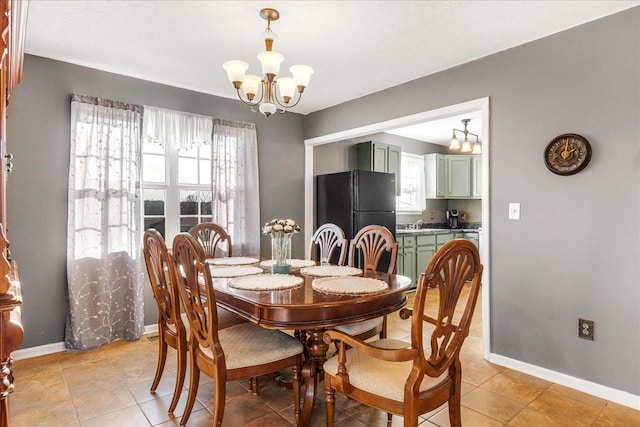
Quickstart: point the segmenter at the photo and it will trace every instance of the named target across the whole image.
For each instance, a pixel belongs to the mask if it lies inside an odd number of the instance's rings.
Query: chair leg
[[[188,394],[187,401],[184,412],[180,421],[180,426],[185,426],[189,418],[195,402],[198,388],[199,384],[200,370],[197,364],[194,356],[193,351],[189,351],[190,359],[190,376]],[[216,388],[216,394],[218,394],[218,390]]]
[[[177,351],[177,374],[173,397],[169,407],[168,413],[173,413],[177,405],[181,395],[184,384],[186,374],[187,360],[187,352],[186,348],[182,348],[185,344],[179,344]]]
[[[301,371],[300,366],[297,362],[292,368],[292,385],[294,401],[294,412],[296,424],[297,426],[299,423],[301,409],[300,411],[300,387]]]
[[[159,332],[159,337],[158,341],[159,345],[158,357],[156,373],[150,389],[151,392],[155,392],[162,376],[164,370],[167,354],[167,345],[163,337],[162,329]]]
[[[334,415],[335,417],[335,392],[328,382],[327,382],[325,378],[325,396],[326,418],[326,427],[333,427],[335,422]]]
[[[448,403],[450,423],[451,427],[462,427],[461,412],[461,365],[459,360],[456,360],[450,368],[450,374],[454,380],[453,389],[449,398]]]
[[[214,419],[214,427],[221,427],[224,414],[226,394],[226,375],[224,370],[216,366],[216,371],[214,381],[215,386],[213,415]]]

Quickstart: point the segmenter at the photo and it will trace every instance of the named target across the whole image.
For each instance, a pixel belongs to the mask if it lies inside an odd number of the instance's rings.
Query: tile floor
[[[57,426],[177,426],[184,407],[187,393],[183,393],[174,417],[166,412],[171,399],[175,377],[175,352],[170,351],[164,376],[156,393],[151,395],[149,388],[156,368],[157,342],[152,336],[146,336],[136,342],[120,341],[95,350],[79,353],[59,353],[15,362],[16,390],[9,397],[11,427]],[[478,303],[470,335],[465,342],[461,356],[463,371],[462,415],[465,427],[522,426],[540,427],[549,426],[640,426],[640,412],[555,384],[486,362],[482,357],[480,302]],[[278,387],[271,377],[261,378],[258,395],[247,392],[247,382],[228,382],[227,399],[223,424],[227,427],[256,426],[289,426],[293,424],[292,398],[290,390]],[[362,427],[385,426],[387,415],[337,395],[336,427]],[[213,383],[203,375],[189,426],[212,426]],[[420,427],[449,426],[447,407],[443,407],[422,416]],[[409,321],[402,320],[396,315],[390,315],[388,334],[394,338],[409,337]],[[318,401],[312,415],[312,426],[325,426],[323,402]],[[402,418],[394,415],[392,426],[402,426]],[[435,301],[430,304],[432,310],[436,305]]]

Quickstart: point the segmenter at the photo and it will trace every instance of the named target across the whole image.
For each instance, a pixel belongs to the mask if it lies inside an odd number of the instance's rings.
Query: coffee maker
[[[457,209],[446,210],[447,225],[449,229],[456,229],[460,227],[459,217],[459,213]]]

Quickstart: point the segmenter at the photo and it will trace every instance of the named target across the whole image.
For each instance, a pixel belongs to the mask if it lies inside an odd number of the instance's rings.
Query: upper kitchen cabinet
[[[446,199],[446,156],[442,154],[429,154],[425,156],[425,193],[427,199]]]
[[[469,155],[457,155],[427,154],[425,157],[425,177],[426,181],[425,186],[427,199],[477,199],[481,198],[481,156]]]
[[[455,155],[451,156],[446,156],[446,162],[447,166],[446,173],[446,199],[467,199],[471,198],[471,160],[470,156],[464,155]]]
[[[396,173],[396,195],[400,195],[401,189],[400,183],[401,171],[401,148],[399,147],[371,141],[357,144],[357,169],[362,170],[390,173]]]

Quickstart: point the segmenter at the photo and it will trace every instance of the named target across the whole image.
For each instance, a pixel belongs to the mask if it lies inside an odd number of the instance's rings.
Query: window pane
[[[143,189],[144,211],[145,216],[153,215],[160,216],[164,216],[165,212],[164,208],[165,202],[165,191],[161,189]]]
[[[210,144],[204,144],[200,146],[200,158],[203,159],[210,159],[212,156],[212,145]]]
[[[191,147],[186,147],[180,148],[179,152],[179,156],[182,157],[198,157],[198,145],[194,145]]]
[[[182,190],[180,193],[180,215],[198,215],[198,203],[199,199],[197,191],[188,191]]]
[[[144,229],[147,230],[150,228],[154,228],[155,229],[164,237],[166,237],[165,232],[165,218],[155,218],[149,217],[151,218],[145,218],[144,223]]]
[[[161,145],[157,143],[146,141],[143,144],[143,152],[145,153],[164,154],[165,152],[165,148]]]
[[[188,232],[190,228],[191,228],[197,224],[198,224],[198,218],[196,217],[181,217],[180,220],[180,228],[181,232]]]
[[[184,184],[198,184],[198,159],[179,158],[178,173],[178,179],[179,183]]]
[[[200,160],[200,165],[199,176],[200,180],[199,183],[202,184],[210,184],[211,182],[211,161],[209,160]]]
[[[143,171],[142,176],[143,181],[150,182],[165,182],[165,155],[157,155],[143,154]]]

